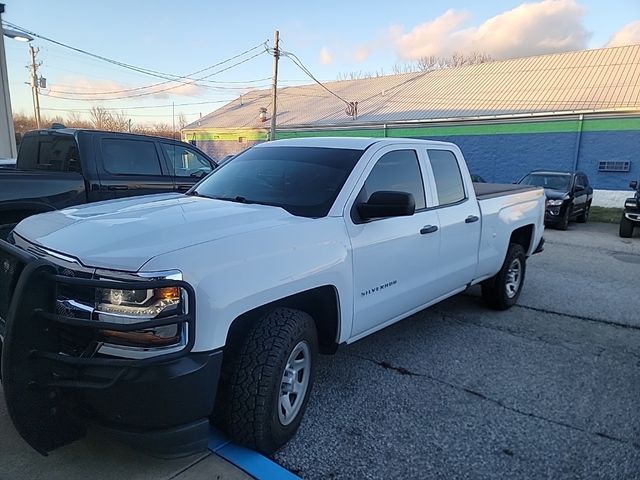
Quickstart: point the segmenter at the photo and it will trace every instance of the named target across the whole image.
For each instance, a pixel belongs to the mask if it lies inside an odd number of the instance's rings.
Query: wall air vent
[[[632,162],[626,161],[602,161],[598,163],[598,172],[630,172],[630,163]]]

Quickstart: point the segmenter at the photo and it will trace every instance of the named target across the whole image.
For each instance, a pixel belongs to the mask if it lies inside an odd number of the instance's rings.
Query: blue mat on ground
[[[296,480],[300,478],[268,458],[252,450],[235,444],[228,439],[223,433],[212,427],[209,442],[209,450],[228,461],[245,472],[258,480]]]

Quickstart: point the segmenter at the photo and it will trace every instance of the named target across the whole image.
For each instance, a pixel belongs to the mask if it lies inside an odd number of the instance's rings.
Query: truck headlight
[[[126,356],[126,352],[136,351],[152,353],[154,349],[165,347],[179,347],[185,345],[189,334],[187,323],[171,323],[165,325],[149,326],[144,325],[151,321],[165,319],[170,322],[172,317],[188,314],[188,294],[182,287],[174,286],[149,289],[88,288],[82,287],[62,286],[58,291],[57,308],[59,313],[78,318],[95,320],[98,335],[96,339],[103,344],[99,352],[113,355]],[[128,282],[130,288],[132,280],[182,280],[182,275],[178,270],[126,276],[120,275],[116,278],[97,273],[98,278],[106,281],[123,280]],[[100,322],[132,326],[126,331],[99,327]]]
[[[637,205],[635,201],[625,201],[625,208],[636,208]]]
[[[559,199],[549,199],[546,201],[546,205],[549,206],[561,206],[563,202],[563,200]]]
[[[169,314],[175,314],[179,312],[181,304],[181,293],[179,288],[175,287],[166,287],[149,290],[130,290],[108,289],[97,289],[97,304],[96,311],[106,313],[124,315],[146,319],[150,319]]]
[[[121,322],[132,323],[179,314],[183,313],[181,288],[175,287],[166,287],[148,290],[97,289],[96,313],[100,314],[117,315]],[[100,330],[100,336],[103,341],[113,344],[134,347],[164,347],[179,344],[181,339],[181,330],[178,324],[172,324],[128,332],[123,332],[112,330]],[[108,319],[113,322],[113,317]]]

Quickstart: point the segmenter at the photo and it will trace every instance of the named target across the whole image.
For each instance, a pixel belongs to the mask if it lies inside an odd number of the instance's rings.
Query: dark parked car
[[[575,220],[582,223],[587,222],[593,195],[593,189],[590,185],[586,174],[582,172],[577,172],[542,170],[535,170],[523,177],[518,183],[544,187],[546,198],[545,224],[563,230],[567,229],[569,221]]]
[[[169,192],[185,192],[217,166],[215,162],[194,146],[176,140],[142,135],[91,130],[59,128],[29,132],[23,136],[15,169],[0,169],[0,237],[4,236],[14,224],[31,215],[85,203],[138,195]]]
[[[619,236],[625,238],[630,238],[633,234],[634,227],[640,227],[640,186],[637,181],[631,181],[629,187],[635,191],[635,196],[625,199],[624,211],[620,223]]]

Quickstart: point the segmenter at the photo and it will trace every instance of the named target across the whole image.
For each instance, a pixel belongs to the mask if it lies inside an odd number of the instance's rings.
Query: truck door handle
[[[420,234],[427,234],[436,232],[438,230],[438,226],[434,225],[426,225],[420,230]]]
[[[475,215],[470,215],[465,219],[465,223],[473,223],[478,221],[479,219],[479,217]]]
[[[178,185],[177,189],[180,191],[186,191],[190,189],[192,185]]]
[[[106,188],[108,188],[108,190],[128,190],[128,186],[124,185],[110,185]]]

